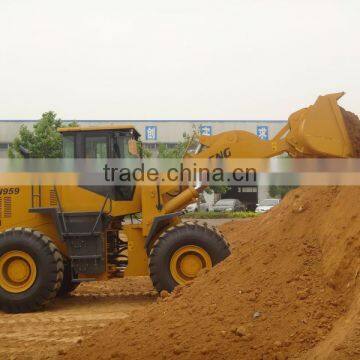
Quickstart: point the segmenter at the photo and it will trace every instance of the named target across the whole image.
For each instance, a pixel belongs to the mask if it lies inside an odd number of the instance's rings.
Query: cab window
[[[69,135],[63,137],[63,157],[66,158],[74,158],[75,156],[75,138],[73,135],[69,136]]]
[[[119,133],[115,134],[114,134],[112,139],[113,141],[113,157],[116,158],[134,158],[139,157],[137,153],[137,147],[136,142],[132,137],[132,136],[128,134],[124,134]]]
[[[107,137],[105,136],[86,136],[85,139],[85,158],[107,158]]]

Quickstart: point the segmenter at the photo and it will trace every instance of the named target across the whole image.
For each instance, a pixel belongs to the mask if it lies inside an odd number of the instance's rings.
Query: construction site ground
[[[0,311],[0,359],[39,359],[52,358],[67,351],[71,345],[81,343],[83,339],[115,321],[129,316],[133,310],[141,308],[155,301],[157,296],[149,277],[133,277],[101,282],[82,283],[77,290],[69,296],[58,299],[42,312],[21,314],[7,314]],[[213,219],[206,221],[212,225],[216,226],[229,221],[229,219]],[[204,224],[204,219],[198,221]]]
[[[193,360],[244,359],[275,360],[298,359],[329,360],[360,359],[360,294],[359,290],[360,258],[359,186],[299,187],[288,193],[281,203],[270,211],[252,219],[234,220],[218,226],[230,244],[232,255],[210,270],[203,270],[193,282],[176,288],[172,294],[163,293],[158,298],[148,278],[131,278],[81,285],[74,295],[66,299],[59,299],[45,311],[31,314],[8,315],[0,313],[0,359],[33,359],[86,360],[189,359]]]
[[[6,314],[0,311],[0,359],[33,359],[53,357],[65,351],[70,345],[82,343],[83,338],[95,332],[113,321],[126,317],[134,310],[147,305],[156,299],[156,294],[148,277],[116,279],[104,282],[96,282],[83,284],[71,295],[57,300],[44,311],[35,313],[15,314]]]
[[[358,220],[360,209],[360,187],[356,186],[300,187],[288,193],[281,203],[270,211],[255,218],[227,223],[218,226],[230,244],[233,254],[209,271],[203,270],[191,284],[177,287],[172,294],[164,294],[153,303],[137,310],[128,318],[116,320],[110,325],[87,337],[79,344],[72,345],[58,360],[88,360],[187,359],[191,360],[248,359],[270,360],[303,359],[326,360],[360,359],[360,298],[359,293],[360,255],[360,224]]]

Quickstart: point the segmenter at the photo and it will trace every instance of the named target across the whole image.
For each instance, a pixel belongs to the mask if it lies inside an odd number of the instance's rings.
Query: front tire
[[[6,312],[15,313],[34,311],[42,308],[56,296],[62,282],[64,269],[62,256],[57,248],[48,237],[38,232],[28,228],[12,228],[0,234],[0,308]]]
[[[211,229],[204,225],[200,225],[196,223],[181,223],[163,233],[155,243],[150,254],[150,261],[149,265],[151,278],[154,286],[158,292],[165,290],[170,292],[179,284],[183,285],[193,280],[202,268],[210,268],[226,258],[230,253],[229,247],[222,235],[217,232],[215,228]]]

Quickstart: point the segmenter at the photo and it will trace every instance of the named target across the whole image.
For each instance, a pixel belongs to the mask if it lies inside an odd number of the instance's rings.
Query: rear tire
[[[223,260],[230,255],[229,246],[221,234],[214,228],[210,229],[205,225],[200,225],[196,223],[181,223],[163,233],[155,243],[151,251],[149,265],[151,278],[154,286],[158,292],[164,290],[171,292],[178,284],[185,284],[191,281],[195,278],[198,271],[202,268],[208,268],[215,265]]]
[[[73,277],[72,274],[70,265],[68,261],[64,261],[64,273],[62,282],[59,290],[57,294],[58,297],[63,297],[74,291],[80,284],[81,283],[76,283],[72,282]]]
[[[60,287],[63,277],[64,266],[62,257],[59,251],[49,238],[41,233],[28,228],[12,228],[0,234],[0,308],[6,312],[15,313],[34,311],[42,308],[53,299],[54,299]],[[16,254],[23,254],[24,260]],[[26,280],[26,276],[32,281]],[[25,280],[21,280],[22,275]]]

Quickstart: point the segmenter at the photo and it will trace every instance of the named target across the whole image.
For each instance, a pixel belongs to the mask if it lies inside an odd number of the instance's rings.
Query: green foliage
[[[237,218],[250,218],[255,217],[259,215],[258,213],[246,211],[240,212],[217,212],[211,211],[207,212],[202,211],[198,212],[190,212],[183,215],[184,218],[203,219],[215,219],[230,218],[228,219]]]
[[[140,154],[140,157],[143,158],[151,158],[152,156],[152,152],[150,150],[143,147],[141,141],[140,143],[138,140],[137,145],[138,154]]]
[[[67,126],[63,124],[61,124],[61,127],[77,127],[80,125],[76,122],[78,121],[72,120]],[[56,117],[56,114],[55,115]]]
[[[282,198],[290,191],[298,187],[296,186],[284,186],[270,185],[269,190],[269,195],[273,198]]]
[[[62,157],[62,139],[61,134],[56,131],[60,127],[65,127],[61,119],[56,118],[56,112],[50,111],[43,114],[40,120],[34,125],[33,130],[29,130],[25,125],[21,125],[19,133],[9,148],[8,155],[11,158],[22,157],[19,149],[20,145],[30,151],[30,158],[58,158]],[[77,122],[73,121],[67,126],[73,127],[77,126]]]
[[[210,193],[214,192],[218,194],[224,194],[228,191],[230,190],[230,186],[222,185],[210,185],[209,188],[205,189],[206,192],[212,194]]]
[[[185,154],[188,148],[190,148],[195,145],[195,141],[194,136],[192,136],[186,133],[183,133],[183,139],[177,143],[176,143],[174,147],[170,148],[169,148],[164,144],[160,143],[158,149],[158,158],[169,158],[182,159]]]

